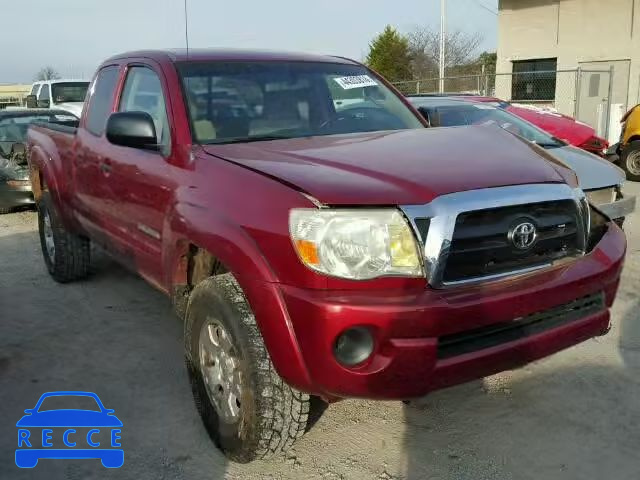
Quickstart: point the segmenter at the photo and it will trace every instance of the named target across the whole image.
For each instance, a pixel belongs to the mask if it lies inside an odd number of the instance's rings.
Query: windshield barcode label
[[[338,77],[333,79],[345,90],[366,87],[376,86],[379,84],[368,75],[360,75],[356,76]]]

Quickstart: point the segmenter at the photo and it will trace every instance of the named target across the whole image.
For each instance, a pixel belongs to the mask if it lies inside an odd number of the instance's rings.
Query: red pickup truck
[[[623,231],[586,201],[573,173],[541,149],[495,126],[426,129],[420,115],[382,78],[355,61],[333,57],[239,51],[133,52],[110,58],[96,71],[78,128],[38,125],[28,131],[28,153],[44,260],[52,278],[63,283],[87,276],[93,242],[170,296],[184,324],[185,352],[196,403],[214,440],[231,459],[246,462],[285,450],[308,429],[327,403],[343,398],[408,399],[530,362],[606,332],[626,250]]]

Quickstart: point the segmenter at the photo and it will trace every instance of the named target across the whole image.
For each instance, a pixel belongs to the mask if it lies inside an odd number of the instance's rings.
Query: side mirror
[[[25,412],[24,413],[28,414],[32,414],[34,410],[35,409],[27,409],[23,411]]]
[[[37,106],[37,97],[34,95],[30,95],[26,96],[26,107],[29,108],[36,108]]]
[[[123,112],[113,113],[108,119],[106,129],[106,137],[112,144],[141,149],[158,150],[157,139],[154,122],[151,116],[145,112]]]
[[[37,100],[37,107],[42,108],[49,108],[50,106],[50,100],[48,99]]]

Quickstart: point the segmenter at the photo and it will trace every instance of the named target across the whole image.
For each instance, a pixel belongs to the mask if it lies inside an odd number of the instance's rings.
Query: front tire
[[[40,239],[44,261],[48,271],[54,280],[61,283],[66,283],[86,277],[89,271],[90,259],[90,241],[86,238],[67,231],[60,221],[48,191],[44,191],[38,205],[38,222]]]
[[[309,417],[310,397],[289,387],[276,373],[249,305],[239,285],[231,273],[207,278],[195,287],[190,297],[185,320],[185,354],[195,402],[209,435],[219,448],[233,461],[244,463],[266,458],[287,450],[305,433]]]
[[[623,150],[620,159],[620,164],[626,173],[627,179],[631,181],[640,182],[640,141],[633,141],[626,146]]]

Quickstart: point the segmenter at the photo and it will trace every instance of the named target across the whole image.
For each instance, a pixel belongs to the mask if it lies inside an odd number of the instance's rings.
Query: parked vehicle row
[[[579,185],[585,192],[589,201],[602,212],[622,225],[624,218],[635,210],[636,198],[631,196],[625,198],[622,192],[622,186],[625,180],[624,171],[600,157],[579,148],[571,146],[507,110],[484,102],[476,102],[477,97],[409,97],[410,101],[426,119],[430,127],[445,127],[487,124],[494,124],[546,150],[556,158],[564,163],[577,174]]]
[[[600,156],[604,156],[609,146],[607,140],[598,136],[594,128],[569,116],[550,110],[512,103],[498,98],[473,95],[463,95],[452,93],[450,94],[435,94],[415,95],[411,98],[428,98],[447,97],[484,103],[500,108],[538,127],[553,136],[569,144]]]
[[[585,196],[573,171],[546,149],[507,129],[486,123],[456,128],[425,128],[428,122],[382,78],[356,61],[333,57],[247,51],[211,50],[185,53],[179,51],[127,53],[108,59],[96,72],[78,128],[36,124],[29,129],[27,145],[44,262],[55,281],[68,282],[88,276],[92,243],[99,246],[171,297],[184,326],[185,356],[196,402],[204,424],[219,447],[234,461],[247,462],[286,450],[307,431],[328,403],[344,398],[405,399],[519,366],[607,332],[625,253],[625,234],[598,206],[605,202]]]

